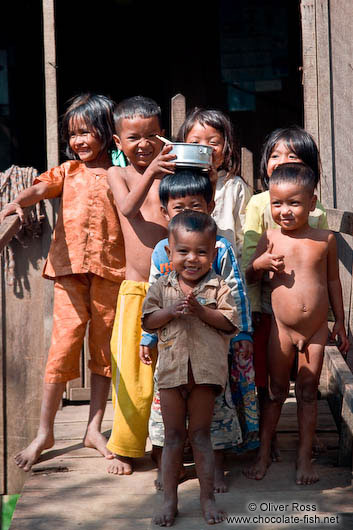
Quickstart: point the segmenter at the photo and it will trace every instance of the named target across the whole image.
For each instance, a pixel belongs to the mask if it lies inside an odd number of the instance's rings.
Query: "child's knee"
[[[277,383],[271,383],[270,385],[269,392],[269,396],[270,400],[282,404],[284,403],[288,396],[289,389],[289,385],[284,385]]]
[[[317,401],[317,392],[318,386],[316,381],[307,381],[303,383],[296,384],[295,390],[296,398],[298,403],[311,403]]]
[[[199,430],[191,431],[189,430],[188,434],[190,442],[190,443],[194,449],[196,448],[200,450],[201,450],[207,447],[211,446],[210,431],[207,429],[197,429]]]
[[[186,430],[173,429],[169,429],[165,431],[165,435],[164,446],[166,446],[172,448],[183,447],[185,443],[186,439]]]

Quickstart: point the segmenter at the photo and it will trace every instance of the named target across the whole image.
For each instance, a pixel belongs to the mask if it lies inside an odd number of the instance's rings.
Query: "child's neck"
[[[291,237],[295,238],[299,238],[307,235],[312,229],[308,223],[306,223],[306,224],[296,229],[292,230],[287,230],[281,227],[281,230],[282,234]]]
[[[177,274],[179,285],[182,291],[185,295],[192,293],[194,289],[198,286],[205,277],[208,274],[206,274],[197,280],[195,281],[185,280],[178,272]]]
[[[89,169],[96,169],[94,170],[101,169],[106,170],[110,167],[112,166],[112,162],[108,152],[104,151],[95,159],[90,161],[84,162],[83,162],[85,166]]]

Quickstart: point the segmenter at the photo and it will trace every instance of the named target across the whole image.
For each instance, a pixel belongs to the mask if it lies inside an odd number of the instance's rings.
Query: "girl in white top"
[[[213,147],[213,170],[210,175],[215,187],[215,207],[212,214],[218,228],[218,235],[225,237],[232,245],[239,262],[241,258],[243,241],[243,227],[245,220],[245,208],[251,196],[251,190],[242,178],[238,176],[240,165],[239,151],[235,141],[233,128],[230,120],[222,111],[211,109],[205,109],[195,107],[188,114],[178,133],[178,142],[197,143]]]

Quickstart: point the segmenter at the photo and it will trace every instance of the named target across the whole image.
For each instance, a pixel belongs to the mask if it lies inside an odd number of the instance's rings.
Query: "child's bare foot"
[[[106,446],[107,440],[104,435],[100,432],[92,429],[87,429],[83,441],[84,446],[90,448],[96,449],[103,456],[107,459],[113,459],[114,455],[109,450]]]
[[[224,493],[228,491],[227,486],[225,482],[224,467],[224,455],[223,451],[218,450],[214,451],[215,459],[215,463],[214,486],[214,493]]]
[[[178,514],[177,506],[176,501],[165,501],[162,507],[161,512],[154,516],[153,520],[154,524],[160,526],[169,527],[173,525],[175,518]]]
[[[247,468],[243,469],[243,474],[248,478],[252,479],[259,480],[263,479],[267,471],[267,469],[270,465],[272,461],[268,458],[257,457],[255,461],[252,465]]]
[[[200,498],[201,506],[205,521],[209,524],[215,524],[220,523],[226,519],[226,513],[219,509],[217,507],[214,499],[211,498],[201,499]]]
[[[109,465],[107,471],[108,469],[108,473],[120,475],[131,475],[133,471],[132,466],[132,460],[130,457],[126,457],[118,455],[113,455],[113,459]]]
[[[272,462],[279,462],[282,460],[280,451],[278,443],[277,434],[275,433],[271,441],[271,452],[270,454]]]
[[[301,485],[308,485],[313,484],[319,480],[319,477],[315,471],[312,464],[310,459],[298,458],[296,464],[296,484]]]
[[[37,462],[43,450],[53,447],[54,443],[54,438],[52,434],[47,434],[45,435],[39,435],[23,450],[14,457],[16,464],[22,469],[27,472],[30,471],[31,467]]]

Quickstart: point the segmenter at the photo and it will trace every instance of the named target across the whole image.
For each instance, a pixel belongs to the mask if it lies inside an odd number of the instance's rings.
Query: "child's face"
[[[173,264],[173,268],[180,276],[187,285],[193,286],[197,284],[201,278],[207,274],[210,269],[216,254],[215,241],[210,236],[208,232],[192,232],[182,229],[178,229],[175,233],[170,236],[167,251],[170,259]]]
[[[267,166],[267,174],[269,178],[278,165],[291,162],[302,162],[302,160],[297,156],[295,152],[288,148],[286,143],[282,140],[277,143],[274,147],[269,158]]]
[[[92,162],[98,158],[102,150],[102,146],[101,141],[97,137],[92,130],[88,128],[86,124],[82,118],[77,118],[74,120],[69,120],[69,144],[71,149],[79,158],[83,163]]]
[[[203,195],[188,195],[188,196],[176,198],[169,198],[168,202],[167,207],[161,206],[162,213],[168,221],[176,215],[182,211],[187,209],[202,212],[208,214],[212,212],[214,205],[213,201],[208,205]]]
[[[316,203],[316,196],[310,193],[310,191],[298,184],[281,183],[270,186],[271,214],[275,222],[285,231],[293,231],[307,226],[309,213],[315,209]]]
[[[220,131],[208,125],[204,126],[197,122],[196,122],[187,135],[185,142],[188,143],[194,143],[206,145],[213,147],[213,163],[215,168],[218,169],[222,165],[224,158],[223,152],[224,146],[224,138]]]
[[[146,118],[136,116],[132,118],[122,118],[120,125],[120,131],[119,135],[114,135],[115,142],[118,148],[122,150],[132,165],[138,169],[144,171],[156,157],[160,152],[163,146],[162,142],[156,138],[155,134],[162,134],[158,118],[154,116]]]

